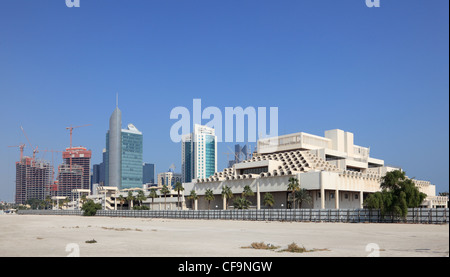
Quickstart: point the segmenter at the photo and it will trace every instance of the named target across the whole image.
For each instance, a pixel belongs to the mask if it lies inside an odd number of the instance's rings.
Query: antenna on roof
[[[116,93],[116,107],[118,107],[118,93]]]

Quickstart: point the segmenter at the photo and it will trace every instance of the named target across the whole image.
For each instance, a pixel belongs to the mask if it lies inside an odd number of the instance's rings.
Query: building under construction
[[[63,159],[64,163],[58,167],[58,196],[63,196],[70,197],[73,189],[90,189],[90,162],[92,154],[92,151],[87,149],[83,147],[68,147],[63,153]]]
[[[51,196],[52,186],[52,176],[53,168],[48,162],[39,160],[37,161],[30,157],[21,157],[20,161],[16,163],[16,185],[15,204],[26,204],[27,201],[32,199],[43,200],[48,196]]]

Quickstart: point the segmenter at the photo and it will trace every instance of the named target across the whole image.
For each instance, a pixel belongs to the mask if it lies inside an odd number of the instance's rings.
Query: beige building
[[[307,189],[312,197],[312,203],[302,206],[302,208],[328,209],[351,208],[362,208],[364,199],[370,194],[380,190],[381,178],[388,172],[399,168],[384,165],[384,161],[370,156],[370,148],[354,145],[354,134],[337,129],[326,131],[324,137],[308,134],[303,132],[258,140],[257,151],[252,158],[215,174],[207,178],[194,179],[193,182],[184,184],[186,197],[194,189],[199,196],[198,209],[205,209],[209,206],[204,197],[206,189],[211,189],[215,195],[215,199],[209,203],[211,208],[225,209],[225,202],[222,198],[221,194],[223,186],[228,186],[236,196],[242,193],[244,186],[249,185],[256,195],[250,199],[256,209],[264,208],[263,200],[264,194],[270,192],[275,198],[275,208],[285,208],[289,205],[287,188],[289,177],[296,177],[299,181],[300,187]],[[414,180],[420,190],[428,195],[422,206],[427,207],[447,207],[447,197],[436,196],[435,187],[430,182]]]
[[[171,171],[167,171],[169,172],[163,172],[158,174],[157,177],[157,183],[159,188],[161,188],[165,185],[167,185],[169,189],[172,189],[175,185],[178,182],[182,183],[182,175],[179,173],[175,173]]]

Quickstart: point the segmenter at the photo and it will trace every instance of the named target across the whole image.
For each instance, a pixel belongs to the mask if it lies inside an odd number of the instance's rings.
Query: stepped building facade
[[[308,134],[303,132],[258,140],[257,151],[251,159],[241,162],[205,178],[198,178],[189,183],[185,183],[185,194],[194,189],[199,196],[199,209],[206,209],[208,204],[204,197],[206,190],[210,188],[216,196],[211,206],[225,209],[225,202],[221,195],[223,186],[230,187],[235,197],[243,193],[243,188],[248,185],[256,193],[250,200],[256,209],[265,208],[264,201],[264,194],[270,192],[275,200],[275,208],[289,208],[292,204],[287,189],[290,177],[298,178],[301,188],[307,189],[312,199],[311,203],[303,204],[301,208],[329,209],[362,208],[364,199],[370,194],[380,190],[381,179],[387,172],[401,168],[385,165],[384,161],[370,156],[370,148],[355,145],[353,133],[337,129],[326,131],[324,137]],[[426,207],[447,207],[447,197],[435,196],[435,186],[427,181],[414,180],[420,190],[428,195],[423,204]],[[232,205],[232,201],[228,201],[228,205]]]

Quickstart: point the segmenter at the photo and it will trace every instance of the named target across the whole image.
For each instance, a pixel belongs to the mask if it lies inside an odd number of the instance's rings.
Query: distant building
[[[183,182],[190,182],[194,179],[211,177],[217,170],[217,138],[215,135],[215,130],[209,127],[195,124],[193,133],[182,136],[182,174]]]
[[[167,172],[163,172],[158,174],[158,187],[162,187],[162,186],[166,185],[170,188],[168,189],[173,189],[174,185],[178,182],[182,183],[182,175],[179,173],[175,173],[170,170]]]
[[[155,165],[150,163],[143,163],[143,184],[149,184],[147,183],[154,184],[155,182]]]
[[[104,155],[105,171],[105,185],[117,187],[118,189],[142,187],[143,181],[143,168],[142,164],[143,156],[143,134],[132,124],[128,124],[127,129],[121,129],[122,122],[120,109],[117,106],[110,118],[110,126],[106,136],[106,151]]]
[[[228,161],[228,167],[232,167],[235,164],[239,163],[243,161],[251,158],[251,151],[248,145],[244,145],[243,148],[241,145],[237,144],[235,145],[234,158],[234,159]]]
[[[92,150],[88,150],[84,147],[73,147],[71,148],[66,148],[66,151],[63,152],[63,159],[64,163],[59,166],[58,173],[58,189],[57,196],[71,196],[72,189],[90,189],[90,162],[92,154]]]
[[[42,161],[33,161],[33,159],[29,157],[23,157],[21,161],[16,162],[16,183],[15,204],[25,204],[29,200],[33,199],[42,200],[51,195],[52,176],[53,168],[48,162]]]
[[[128,129],[121,129],[121,147],[122,151],[121,164],[121,184],[120,189],[129,188],[133,188],[142,187],[143,181],[142,182],[143,174],[143,136],[141,132],[132,124],[128,124]]]

